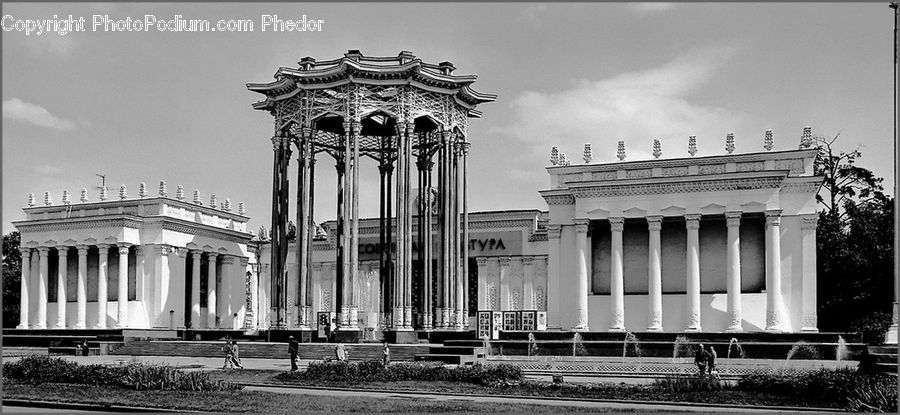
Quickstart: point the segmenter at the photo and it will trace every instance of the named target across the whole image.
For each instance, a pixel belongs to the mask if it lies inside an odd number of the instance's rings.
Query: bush
[[[852,410],[873,411],[875,407],[888,412],[897,410],[897,378],[884,374],[871,374],[852,371],[848,369],[822,369],[817,371],[799,375],[755,374],[745,377],[738,382],[737,389],[750,392],[757,392],[787,395],[795,395],[813,401],[817,400],[832,402]]]
[[[652,387],[657,391],[673,393],[707,391],[722,391],[730,388],[726,383],[722,382],[718,379],[709,377],[683,376],[667,376],[663,379],[656,379]]]
[[[380,360],[369,360],[360,362],[311,362],[304,373],[288,372],[277,375],[276,379],[287,382],[296,381],[364,382],[369,381],[447,381],[493,385],[499,382],[518,382],[523,378],[519,367],[505,364],[493,365],[486,365],[460,366],[449,368],[443,365],[434,363],[398,362],[385,367]]]
[[[850,330],[862,333],[862,341],[869,344],[878,345],[884,344],[885,336],[892,322],[892,318],[891,314],[883,312],[873,312],[862,317],[854,321],[850,324]]]
[[[799,341],[793,345],[788,354],[788,359],[803,360],[821,360],[822,357],[818,349],[814,346],[802,341]]]
[[[215,380],[211,380],[207,372],[185,372],[166,365],[157,365],[132,362],[124,366],[82,365],[56,357],[33,355],[24,357],[17,362],[4,362],[3,367],[3,377],[28,384],[63,383],[123,387],[139,390],[198,390],[215,391],[240,389],[241,385]]]

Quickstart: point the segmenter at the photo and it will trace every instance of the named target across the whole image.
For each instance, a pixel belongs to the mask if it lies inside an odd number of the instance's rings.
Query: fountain
[[[689,357],[690,355],[691,349],[689,340],[684,336],[677,336],[673,344],[673,348],[672,357],[673,363],[676,362],[679,357]]]
[[[489,335],[485,335],[481,337],[483,342],[483,347],[485,350],[485,355],[488,357],[492,355],[491,344]]]
[[[528,336],[528,356],[536,356],[538,352],[538,346],[537,346],[535,337],[533,333],[529,333]]]
[[[729,344],[726,358],[730,358],[732,347],[733,346],[734,346],[740,358],[743,359],[746,357],[745,353],[742,348],[737,338],[731,338],[729,342]]]
[[[582,337],[580,333],[576,332],[573,337],[572,352],[572,356],[575,357],[578,355],[586,355],[586,350],[582,340]]]
[[[633,347],[634,355],[636,357],[641,357],[641,351],[637,337],[631,332],[626,332],[625,337],[623,341],[623,355],[622,353],[623,360],[627,356],[627,352],[628,344],[631,343]]]
[[[845,339],[839,335],[837,340],[836,353],[836,360],[840,362],[844,360],[847,353],[847,345]]]

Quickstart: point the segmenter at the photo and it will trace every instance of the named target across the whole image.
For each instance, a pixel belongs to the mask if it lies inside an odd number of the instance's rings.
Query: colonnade
[[[766,226],[765,236],[766,290],[766,331],[785,331],[788,321],[781,289],[781,255],[780,240],[781,210],[769,210],[765,212]],[[727,313],[729,317],[728,331],[742,331],[741,298],[740,231],[742,211],[730,211],[725,213],[727,231],[726,242],[726,268]],[[689,331],[701,331],[700,270],[700,248],[699,231],[701,224],[701,214],[685,214],[684,218],[687,232],[686,248],[687,326],[682,329]],[[648,295],[649,299],[647,331],[663,331],[661,248],[660,236],[662,216],[649,216],[645,218],[649,231],[648,258]],[[575,234],[576,284],[576,323],[573,330],[588,331],[588,300],[591,263],[590,220],[577,218],[574,222]],[[624,272],[623,238],[625,217],[610,217],[611,240],[610,245],[610,289],[612,322],[609,331],[625,331]],[[559,250],[560,225],[551,225],[548,230],[551,249]],[[814,241],[814,225],[803,229],[808,232],[812,228]]]
[[[477,258],[479,286],[478,293],[478,309],[498,311],[529,310],[546,311],[546,273],[540,270],[546,270],[547,256],[543,255],[534,256],[533,255],[519,256],[482,257]],[[522,275],[517,275],[520,268]],[[491,271],[497,269],[496,273]]]

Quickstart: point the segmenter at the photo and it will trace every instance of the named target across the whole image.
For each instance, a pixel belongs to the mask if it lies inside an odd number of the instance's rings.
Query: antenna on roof
[[[99,177],[100,177],[102,181],[101,186],[96,187],[96,188],[101,189],[105,188],[105,181],[106,175],[104,174],[94,174]]]

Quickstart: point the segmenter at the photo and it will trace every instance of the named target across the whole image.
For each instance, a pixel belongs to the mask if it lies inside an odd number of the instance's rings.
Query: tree
[[[2,265],[2,279],[3,291],[2,295],[3,309],[3,317],[2,321],[3,327],[15,327],[19,321],[19,304],[22,262],[21,255],[19,248],[20,244],[20,235],[18,231],[15,231],[3,236],[2,247],[3,254]]]
[[[814,140],[819,149],[816,166],[816,173],[825,177],[822,189],[816,197],[818,203],[824,207],[826,214],[835,219],[841,220],[846,212],[844,208],[848,201],[866,203],[870,200],[883,196],[881,183],[884,179],[875,176],[870,170],[860,167],[855,164],[861,153],[858,148],[852,151],[848,152],[842,150],[836,153],[834,145],[841,133],[837,133],[833,138],[815,137]]]

